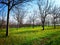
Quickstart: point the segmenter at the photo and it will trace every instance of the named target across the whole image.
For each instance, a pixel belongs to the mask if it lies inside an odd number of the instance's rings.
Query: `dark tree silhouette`
[[[29,1],[30,0],[0,0],[0,4],[6,5],[8,11],[7,12],[7,20],[6,31],[6,38],[8,35],[8,30],[9,18],[10,11],[11,11],[13,7],[19,4]]]

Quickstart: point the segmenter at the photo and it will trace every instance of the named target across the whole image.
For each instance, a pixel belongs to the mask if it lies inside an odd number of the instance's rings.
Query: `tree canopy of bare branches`
[[[17,22],[19,26],[23,24],[23,20],[26,16],[26,11],[21,8],[16,7],[15,10],[16,8],[16,13],[14,10],[15,14],[16,15],[13,15],[14,18]]]
[[[48,1],[50,0],[39,0],[37,4],[39,8],[41,19],[43,29],[44,31],[44,25],[46,16],[49,14],[52,7],[53,6],[51,2]]]

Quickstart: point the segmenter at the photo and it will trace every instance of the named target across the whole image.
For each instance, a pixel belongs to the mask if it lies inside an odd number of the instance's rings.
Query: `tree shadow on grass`
[[[60,28],[58,27],[57,27],[54,29],[54,27],[47,27],[49,28],[45,28],[45,30],[52,30],[58,29],[59,31]]]
[[[6,35],[5,34],[1,35],[3,34],[0,34],[0,38],[6,38]]]

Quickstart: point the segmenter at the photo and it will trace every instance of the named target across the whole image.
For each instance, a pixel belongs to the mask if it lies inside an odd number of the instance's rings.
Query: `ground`
[[[54,27],[52,26],[47,27],[49,26],[45,26],[45,31],[44,29],[43,31],[41,26],[38,26],[33,29],[32,27],[27,27],[17,28],[19,29],[15,28],[9,28],[9,36],[7,37],[5,37],[5,31],[7,30],[3,29],[1,30],[0,28],[0,45],[60,45],[60,26],[56,26],[56,29],[52,28]]]

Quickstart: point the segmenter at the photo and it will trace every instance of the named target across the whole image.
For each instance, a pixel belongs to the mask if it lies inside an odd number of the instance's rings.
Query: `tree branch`
[[[0,2],[2,4],[8,5],[8,3],[4,2]]]

